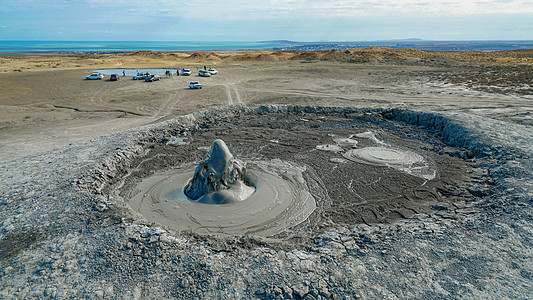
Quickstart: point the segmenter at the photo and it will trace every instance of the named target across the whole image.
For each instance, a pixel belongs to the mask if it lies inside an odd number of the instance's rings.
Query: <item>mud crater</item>
[[[416,218],[421,214],[432,214],[444,207],[453,207],[454,203],[471,201],[473,197],[467,190],[470,180],[467,170],[471,168],[465,160],[452,156],[459,150],[445,145],[437,138],[420,128],[361,113],[348,115],[287,114],[248,115],[216,121],[205,120],[193,128],[170,130],[140,142],[146,145],[144,154],[134,159],[126,172],[121,176],[122,180],[110,187],[134,210],[142,214],[140,207],[133,199],[141,193],[146,193],[141,186],[147,179],[174,173],[191,173],[195,166],[206,157],[214,140],[219,138],[224,140],[235,157],[250,165],[258,161],[271,162],[280,162],[297,166],[302,169],[301,175],[305,185],[300,188],[311,194],[317,206],[308,218],[301,222],[285,226],[280,230],[262,232],[258,235],[272,241],[298,240],[303,245],[311,243],[319,235],[329,230],[350,227],[355,224],[390,224],[402,220]],[[409,153],[418,163],[422,158],[426,167],[434,171],[434,177],[418,176],[402,168],[376,163],[367,163],[349,158],[354,150],[379,148],[390,152],[378,152],[378,159],[397,159],[398,153]],[[159,216],[155,214],[149,221],[201,239],[214,239],[255,233],[246,231],[212,232],[201,231],[185,226],[181,228],[168,223],[165,218],[157,220],[167,212],[162,211]],[[339,151],[329,151],[320,147],[324,145],[335,145]]]

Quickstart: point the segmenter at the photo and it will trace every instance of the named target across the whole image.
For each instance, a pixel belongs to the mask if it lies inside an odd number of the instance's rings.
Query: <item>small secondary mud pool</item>
[[[269,114],[263,115],[244,115],[217,122],[206,122],[194,127],[168,130],[145,141],[139,141],[146,146],[145,154],[133,160],[129,169],[115,189],[130,207],[149,221],[178,231],[213,236],[232,236],[247,235],[284,238],[296,237],[300,240],[312,239],[330,229],[357,224],[393,223],[398,220],[414,218],[420,214],[429,214],[460,201],[469,201],[471,194],[466,191],[470,181],[467,171],[469,167],[465,161],[452,155],[458,149],[447,147],[438,139],[422,129],[362,114],[349,116],[305,114]],[[226,162],[235,157],[240,168],[246,169],[246,183],[224,192],[237,196],[228,201],[223,197],[191,199],[184,191],[212,151],[213,140],[222,139],[231,151]]]

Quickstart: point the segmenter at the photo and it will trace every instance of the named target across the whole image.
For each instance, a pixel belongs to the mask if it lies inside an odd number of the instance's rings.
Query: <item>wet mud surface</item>
[[[151,137],[146,143],[146,154],[136,159],[127,171],[125,181],[120,183],[120,196],[137,209],[141,207],[136,199],[148,189],[137,186],[142,180],[168,172],[182,173],[182,169],[190,171],[188,176],[192,177],[191,168],[206,156],[213,141],[219,137],[225,141],[235,157],[252,166],[257,161],[279,161],[299,166],[303,169],[302,173],[304,184],[300,189],[309,191],[316,202],[316,208],[309,218],[300,224],[274,231],[281,240],[298,236],[300,246],[309,246],[317,236],[327,231],[355,224],[391,224],[398,220],[409,219],[416,215],[433,212],[445,206],[468,202],[473,196],[466,190],[470,183],[468,171],[471,167],[462,159],[451,156],[458,150],[445,146],[442,142],[423,131],[412,126],[378,119],[361,114],[348,117],[307,115],[286,115],[243,116],[211,124],[202,124],[194,131],[177,132],[173,135]],[[344,158],[343,154],[358,149],[369,149],[385,143],[396,149],[402,149],[431,165],[436,178],[429,180],[389,166],[356,162]],[[169,211],[154,215],[150,220],[165,225],[173,224],[165,214],[173,214]],[[172,199],[160,200],[176,210],[175,215],[184,214],[177,211],[187,209]],[[325,144],[336,144],[341,151],[327,151],[316,147]],[[226,220],[232,216],[225,216],[222,208],[218,218]],[[233,235],[247,234],[251,232],[233,231]],[[183,180],[174,187],[179,189],[187,181]],[[147,206],[154,206],[158,200],[143,204]],[[171,142],[177,138],[181,139],[178,146]],[[257,178],[258,182],[272,180],[267,178]],[[345,142],[349,137],[358,144]],[[250,201],[271,201],[257,198]],[[248,212],[238,211],[245,217]],[[158,204],[152,211],[161,209]],[[174,229],[180,229],[179,225],[174,225]],[[212,237],[218,233],[213,229]],[[184,227],[186,232],[192,228]],[[268,194],[264,198],[274,197]],[[205,207],[210,210],[217,208]],[[373,138],[368,137],[369,132]]]
[[[179,169],[171,171],[142,180],[131,193],[126,193],[127,201],[131,208],[140,213],[149,220],[169,227],[179,231],[189,231],[193,233],[221,236],[247,235],[252,236],[271,236],[279,233],[306,220],[316,207],[315,200],[308,190],[302,175],[303,168],[279,161],[255,161],[249,163],[246,178],[250,185],[254,186],[252,193],[242,200],[228,203],[202,203],[188,197],[184,191],[184,187],[192,177],[194,169]],[[228,189],[217,195],[231,196],[240,194],[234,189]]]

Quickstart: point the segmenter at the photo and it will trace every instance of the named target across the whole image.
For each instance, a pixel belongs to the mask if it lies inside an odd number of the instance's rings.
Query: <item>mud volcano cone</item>
[[[221,204],[244,200],[250,196],[255,190],[246,179],[245,174],[245,169],[242,163],[234,158],[229,149],[223,140],[217,138],[214,142],[210,152],[206,159],[199,163],[193,177],[185,187],[185,194],[189,199],[204,203],[215,204]]]

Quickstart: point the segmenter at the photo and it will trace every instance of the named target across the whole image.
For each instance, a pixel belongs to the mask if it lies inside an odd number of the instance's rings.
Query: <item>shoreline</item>
[[[362,49],[371,47],[388,48],[397,50],[406,49],[413,49],[421,51],[450,51],[483,52],[525,50],[533,50],[533,40],[483,40],[461,41],[438,41],[411,39],[405,40],[359,41],[329,42],[300,42],[279,40],[273,41],[245,42],[174,42],[112,41],[108,42],[96,41],[0,41],[0,57],[11,56],[47,56],[101,54],[126,54],[141,51],[151,51],[159,53],[186,53],[205,52],[232,53],[250,51],[325,51],[353,49]],[[84,43],[91,43],[91,45],[84,45]],[[32,50],[21,50],[28,48]]]
[[[175,53],[182,54],[191,54],[201,52],[224,54],[228,54],[244,52],[267,51],[279,51],[272,48],[263,48],[261,49],[219,49],[209,50],[205,49],[189,50],[148,50],[150,49],[142,50],[130,50],[108,51],[62,51],[58,50],[48,51],[14,51],[4,52],[0,51],[0,57],[29,57],[33,56],[40,57],[60,57],[65,56],[88,55],[109,55],[132,54],[139,52],[151,52],[165,54],[171,54]]]

